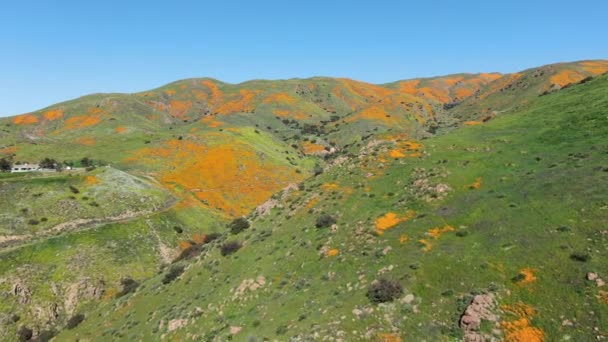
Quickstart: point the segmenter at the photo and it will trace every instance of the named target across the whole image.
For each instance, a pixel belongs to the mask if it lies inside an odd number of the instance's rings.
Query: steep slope
[[[180,260],[168,270],[144,283],[136,292],[115,301],[108,301],[86,316],[80,327],[60,333],[59,340],[165,340],[302,340],[326,338],[333,340],[446,340],[452,338],[492,336],[510,341],[591,340],[607,335],[608,296],[587,273],[608,277],[605,225],[608,187],[607,143],[608,77],[604,76],[546,96],[530,98],[529,102],[484,124],[467,127],[422,142],[412,141],[405,137],[371,138],[355,157],[338,158],[326,172],[279,196],[250,217],[252,227],[235,235],[228,234],[197,249],[192,261]],[[224,242],[239,241],[243,246],[234,252]]]

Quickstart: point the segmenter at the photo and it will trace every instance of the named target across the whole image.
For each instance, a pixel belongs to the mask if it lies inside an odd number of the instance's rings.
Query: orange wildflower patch
[[[96,141],[95,138],[86,136],[84,136],[77,139],[76,142],[77,143],[81,145],[89,146],[93,146],[96,145]]]
[[[468,121],[464,122],[464,125],[467,126],[474,126],[483,124],[483,122],[479,121]]]
[[[272,111],[274,115],[281,117],[289,117],[290,115],[290,111],[287,110],[275,109]]]
[[[427,231],[427,234],[435,239],[437,239],[443,235],[444,233],[451,232],[455,230],[453,226],[447,225],[443,226],[445,227],[436,227],[431,229]]]
[[[499,77],[496,81],[491,84],[488,90],[479,95],[479,99],[483,99],[489,96],[498,92],[502,89],[510,84],[514,83],[520,79],[524,75],[519,73],[513,73]]]
[[[381,333],[377,335],[377,338],[378,342],[403,342],[403,339],[398,335],[400,334],[392,333]]]
[[[275,93],[270,95],[263,100],[263,103],[268,104],[292,104],[296,102],[296,99],[290,95],[286,93]]]
[[[169,113],[174,116],[179,117],[183,117],[192,107],[192,102],[190,101],[186,101],[172,100],[170,103],[169,109]]]
[[[202,101],[207,101],[207,100],[209,96],[207,93],[198,89],[194,89],[193,88],[192,93],[197,100]]]
[[[410,141],[403,142],[397,142],[397,148],[393,149],[394,150],[389,151],[389,156],[392,158],[404,158],[408,157],[410,158],[417,157],[421,156],[420,150],[422,149],[422,145],[416,142]]]
[[[406,212],[403,216],[399,216],[395,213],[389,212],[382,216],[376,219],[375,225],[378,234],[381,235],[385,232],[384,231],[392,228],[398,224],[409,220],[415,217],[415,212],[411,210]]]
[[[580,63],[585,71],[590,73],[594,75],[599,75],[608,72],[608,62],[604,61],[589,61],[585,62]]]
[[[335,190],[339,188],[339,185],[334,183],[325,183],[321,185],[321,188],[325,191],[331,190]]]
[[[300,181],[303,177],[294,170],[282,165],[277,165],[261,159],[249,145],[237,143],[215,146],[206,146],[190,141],[171,140],[162,147],[152,148],[145,148],[126,160],[141,163],[155,163],[161,167],[160,180],[167,187],[176,191],[188,191],[209,207],[219,209],[230,215],[236,216],[244,215],[290,183]]]
[[[339,249],[334,249],[336,248],[332,249],[331,249],[326,252],[326,256],[329,257],[333,257],[339,255],[340,253]]]
[[[236,99],[226,102],[220,105],[215,111],[220,114],[229,114],[243,112],[249,112],[254,110],[254,106],[253,103],[258,91],[254,91],[242,89]]]
[[[306,209],[310,209],[317,205],[319,201],[319,199],[318,198],[314,198],[310,200],[309,200],[307,204],[303,207]]]
[[[404,93],[412,95],[416,95],[418,90],[418,85],[420,84],[420,80],[407,80],[409,81],[404,81],[400,83],[400,91]]]
[[[209,89],[209,90],[211,94],[211,99],[212,99],[214,103],[219,103],[223,97],[223,93],[215,83],[209,80],[205,80],[200,83],[205,86]]]
[[[192,240],[197,244],[203,244],[207,242],[207,237],[205,234],[197,233],[192,236]]]
[[[409,241],[409,237],[407,235],[403,234],[401,236],[400,234],[399,240],[400,244],[404,244],[408,242]]]
[[[585,77],[584,75],[576,71],[572,70],[564,70],[555,75],[550,78],[551,83],[563,87],[570,84],[578,82],[584,79]]]
[[[608,291],[599,290],[598,295],[598,299],[603,302],[603,303],[608,304]]]
[[[373,98],[380,99],[390,95],[394,93],[394,91],[390,89],[375,85],[353,80],[347,79],[340,79],[340,81],[345,88],[352,93],[361,96],[368,98]]]
[[[10,146],[12,147],[7,147],[0,149],[0,154],[6,155],[10,155],[16,153],[18,149],[18,147],[14,146]]]
[[[513,316],[513,320],[508,320],[501,322],[501,326],[505,334],[505,341],[510,342],[542,342],[545,340],[544,336],[544,332],[540,329],[531,325],[531,320],[536,313],[532,307],[522,303],[518,303],[512,306],[503,305],[501,307],[508,315]]]
[[[88,113],[92,115],[99,115],[104,113],[104,110],[98,107],[93,107],[88,109]]]
[[[302,146],[302,150],[304,154],[315,154],[324,153],[326,152],[325,147],[324,145],[317,144],[306,141],[307,142],[303,142]]]
[[[482,178],[480,177],[478,177],[473,183],[468,186],[470,190],[471,189],[480,189],[482,185]]]
[[[191,241],[185,241],[183,240],[178,243],[178,245],[179,249],[183,251],[188,249],[189,248],[193,245]]]
[[[165,93],[170,96],[174,95],[176,92],[175,90],[171,89],[167,90],[166,89]]]
[[[68,129],[77,129],[92,126],[97,124],[101,121],[100,117],[96,116],[73,116],[75,117],[68,118],[65,122],[65,127]]]
[[[468,97],[474,94],[474,93],[473,89],[467,88],[456,88],[454,92],[455,96],[461,99]]]
[[[423,251],[426,252],[430,251],[433,247],[432,243],[426,239],[421,239],[417,241],[423,245]]]
[[[103,299],[105,301],[109,301],[115,298],[118,293],[118,289],[112,287],[108,289],[104,292]]]
[[[389,152],[389,156],[393,158],[403,158],[407,156],[399,150],[394,149]]]
[[[519,273],[523,276],[522,280],[517,283],[521,284],[529,284],[535,282],[537,279],[535,275],[536,271],[535,269],[529,268],[525,268],[519,271]]]
[[[357,121],[361,119],[372,120],[377,120],[382,121],[389,124],[396,120],[391,116],[389,114],[383,106],[378,105],[374,105],[365,109],[358,113],[353,116],[346,118],[345,121],[349,123]]]
[[[39,122],[38,118],[36,116],[29,114],[22,114],[24,115],[20,115],[13,118],[13,123],[16,124],[21,125],[34,124]]]
[[[64,113],[65,112],[61,109],[52,109],[54,110],[50,110],[43,113],[43,118],[48,121],[52,121],[60,118],[63,117]]]
[[[213,116],[208,116],[200,120],[204,123],[209,127],[212,128],[216,128],[224,124],[223,123],[223,122],[218,121],[217,122]]]
[[[92,175],[93,176],[87,176],[85,180],[86,184],[89,186],[91,186],[100,183],[100,181],[96,176]]]
[[[123,133],[127,131],[127,128],[125,127],[119,126],[121,127],[116,127],[115,130],[117,133]]]

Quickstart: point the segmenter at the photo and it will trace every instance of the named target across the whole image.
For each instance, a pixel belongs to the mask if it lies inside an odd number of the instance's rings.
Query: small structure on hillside
[[[12,173],[19,172],[32,172],[41,170],[39,164],[30,164],[27,163],[23,164],[16,164],[12,166],[11,171]]]

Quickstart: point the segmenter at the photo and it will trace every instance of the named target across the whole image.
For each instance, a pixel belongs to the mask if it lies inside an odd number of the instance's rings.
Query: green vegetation
[[[0,304],[0,339],[26,338],[33,331],[63,340],[249,340],[302,340],[329,337],[345,340],[460,340],[468,332],[460,320],[473,300],[485,304],[496,318],[484,317],[474,333],[511,341],[594,340],[607,334],[608,295],[599,284],[608,279],[606,217],[608,202],[608,75],[591,78],[584,62],[541,67],[513,75],[460,75],[380,86],[327,78],[280,81],[252,81],[235,86],[208,79],[185,80],[145,93],[126,95],[95,95],[55,106],[63,110],[61,119],[45,122],[46,133],[54,138],[32,146],[25,141],[29,128],[10,121],[2,138],[12,160],[62,159],[81,167],[98,166],[93,170],[38,174],[0,174],[2,238],[19,235],[0,250],[0,290],[9,295]],[[578,73],[572,84],[557,84],[564,70]],[[62,232],[54,228],[73,220],[91,220]],[[80,139],[83,150],[73,156],[63,150]],[[111,167],[98,167],[104,159]],[[47,110],[35,114],[42,120]]]

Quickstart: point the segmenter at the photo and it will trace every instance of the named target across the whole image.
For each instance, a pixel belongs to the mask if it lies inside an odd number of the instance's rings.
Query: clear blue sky
[[[238,82],[255,78],[275,79],[318,75],[347,77],[377,83],[409,78],[463,72],[497,71],[509,72],[559,61],[608,58],[608,0],[551,1],[519,0],[497,1],[436,0],[396,1],[318,1],[314,0],[278,1],[166,1],[106,0],[102,1],[16,0],[3,2],[0,7],[0,116],[23,113],[93,92],[130,92],[147,90],[181,78],[208,76],[231,82]]]

